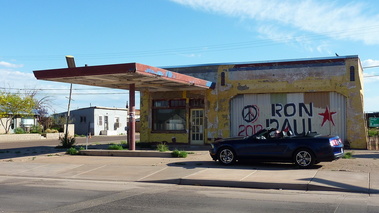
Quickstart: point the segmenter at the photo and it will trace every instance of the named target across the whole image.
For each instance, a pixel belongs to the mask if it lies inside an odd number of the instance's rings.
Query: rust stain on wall
[[[238,82],[237,90],[247,90],[250,88],[246,85],[242,85],[239,83]]]

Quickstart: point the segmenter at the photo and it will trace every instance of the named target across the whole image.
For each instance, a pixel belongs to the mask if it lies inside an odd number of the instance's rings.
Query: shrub
[[[48,133],[58,133],[60,132],[56,129],[46,129],[45,132]]]
[[[110,145],[108,147],[109,150],[123,150],[124,149],[122,145],[114,144]]]
[[[20,128],[16,128],[15,130],[14,128],[14,133],[17,134],[25,134],[25,133],[24,129]]]
[[[120,144],[124,149],[128,149],[128,144],[126,140],[122,140],[121,142],[120,140]]]
[[[169,151],[169,150],[168,146],[164,143],[161,143],[157,145],[157,150],[160,152],[164,152]]]
[[[343,157],[341,158],[345,159],[349,159],[353,158],[353,153],[351,152],[345,152]]]
[[[33,125],[30,130],[30,133],[37,133],[41,134],[42,132],[42,127],[38,125]]]
[[[65,136],[60,138],[61,143],[63,148],[72,148],[70,147],[74,146],[75,142],[76,142],[75,137],[67,136],[66,138],[66,134]]]
[[[64,131],[63,127],[53,127],[50,129],[55,130],[57,130],[59,132],[64,132]]]
[[[69,148],[66,152],[68,154],[73,155],[77,155],[79,153],[78,150],[77,150],[73,147]]]
[[[368,136],[371,137],[379,136],[379,130],[374,128],[372,128],[368,130]]]
[[[182,158],[186,158],[188,154],[188,152],[184,151],[180,151],[176,149],[171,153],[172,157]]]

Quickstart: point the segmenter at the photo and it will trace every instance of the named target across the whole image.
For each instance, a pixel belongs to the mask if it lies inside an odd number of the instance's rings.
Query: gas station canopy
[[[137,91],[142,91],[146,90],[151,91],[167,91],[190,90],[201,90],[213,88],[214,83],[212,82],[186,75],[159,68],[137,63],[126,63],[124,64],[103,65],[97,66],[89,66],[69,68],[42,70],[34,71],[35,77],[39,80],[44,80],[77,84],[102,87],[128,90],[130,84],[134,84]]]

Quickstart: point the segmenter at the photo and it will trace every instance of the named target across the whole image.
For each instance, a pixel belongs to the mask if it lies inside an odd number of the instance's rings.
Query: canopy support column
[[[135,150],[135,84],[130,84],[129,87],[129,122],[128,126],[129,126],[128,130],[129,146],[129,150]]]

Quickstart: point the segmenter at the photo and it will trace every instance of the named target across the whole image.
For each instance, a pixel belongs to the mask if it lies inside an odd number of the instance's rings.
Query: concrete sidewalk
[[[165,157],[138,157],[82,156],[59,155],[49,156],[38,156],[33,159],[0,162],[0,177],[5,178],[30,177],[35,178],[52,178],[109,181],[132,182],[162,183],[171,184],[250,188],[316,191],[332,191],[373,194],[379,194],[379,172],[354,172],[321,170],[322,166],[306,170],[298,169],[292,164],[270,164],[242,163],[231,166],[223,166],[211,160],[207,151],[196,151],[185,159]]]

